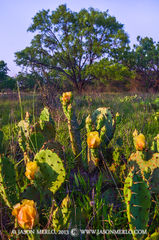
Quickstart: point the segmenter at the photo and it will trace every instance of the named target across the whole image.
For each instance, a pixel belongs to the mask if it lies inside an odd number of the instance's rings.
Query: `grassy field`
[[[74,95],[74,101],[73,105],[81,131],[82,149],[81,155],[82,166],[80,173],[75,167],[74,163],[76,158],[71,149],[70,138],[68,132],[67,120],[64,114],[59,100],[55,108],[53,106],[51,114],[55,123],[56,131],[55,141],[59,143],[64,153],[64,163],[66,170],[66,181],[60,190],[53,197],[59,205],[62,200],[69,192],[73,207],[70,217],[72,224],[71,228],[77,227],[79,229],[129,229],[129,225],[126,213],[125,203],[122,189],[126,178],[128,174],[127,162],[131,154],[136,151],[133,141],[133,133],[136,128],[139,133],[143,133],[146,139],[146,149],[150,149],[154,138],[159,132],[159,119],[157,113],[159,110],[159,106],[153,104],[158,95],[144,94],[93,93],[91,94]],[[22,104],[19,103],[18,95],[10,96],[0,96],[0,130],[2,130],[4,135],[3,142],[3,151],[2,155],[8,158],[14,158],[14,164],[20,166],[19,185],[24,184],[23,191],[29,183],[29,180],[24,179],[25,173],[24,171],[25,167],[23,153],[18,148],[19,154],[12,155],[11,147],[13,144],[17,145],[18,139],[18,134],[17,125],[20,120],[25,117],[25,112],[29,112],[32,120],[37,120],[40,113],[44,106],[38,96],[26,95],[22,94],[21,98]],[[87,154],[86,151],[87,147],[86,140],[87,134],[84,125],[86,117],[99,107],[110,107],[114,114],[119,113],[120,119],[116,124],[116,128],[112,139],[106,149],[104,149],[104,157],[110,173],[108,178],[103,179],[103,172],[99,171],[98,176],[96,180],[92,180],[93,176],[88,172]],[[8,239],[17,239],[10,233],[14,226],[14,220],[8,207],[6,211],[6,204],[2,199],[1,212],[3,216],[1,220],[1,229],[3,230],[2,239],[13,236]],[[152,194],[149,218],[149,226],[147,232],[151,235],[154,231],[158,231],[159,217],[159,200],[158,195]],[[54,223],[50,224],[49,220],[53,213],[51,204],[46,205],[39,201],[38,211],[44,211],[44,214],[40,214],[40,229],[46,225],[49,229],[56,229],[57,225],[61,226],[61,230],[68,229],[63,227],[58,219],[56,227]],[[120,235],[114,234],[110,235],[104,234],[100,235],[87,234],[89,235],[81,235],[79,239],[123,239],[127,240],[136,239],[129,235]],[[34,239],[38,239],[38,237],[31,238],[26,236],[20,236],[20,239]],[[55,238],[49,238],[49,236],[44,236],[40,239],[61,239],[56,236]],[[33,154],[28,156],[33,160]],[[67,235],[64,239],[71,239]],[[94,186],[91,181],[95,181]],[[38,135],[39,139],[43,136]],[[38,149],[34,154],[38,153]]]

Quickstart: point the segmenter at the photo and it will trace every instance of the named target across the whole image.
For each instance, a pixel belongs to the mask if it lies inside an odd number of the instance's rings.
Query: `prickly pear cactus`
[[[143,147],[143,150],[137,150],[134,154],[133,152],[128,160],[128,167],[134,167],[136,172],[142,176],[147,182],[150,188],[151,192],[159,193],[159,187],[158,183],[159,179],[159,153],[154,153],[153,151],[145,150]],[[137,149],[140,149],[144,145],[143,139],[140,139],[140,133],[138,140],[137,138],[136,145]]]
[[[56,134],[54,121],[51,118],[49,112],[47,108],[44,108],[41,113],[39,119],[40,120],[33,125],[30,122],[29,117],[29,113],[26,113],[26,115],[25,120],[21,120],[18,125],[19,130],[18,135],[18,139],[19,145],[21,148],[23,152],[33,152],[35,153],[39,151],[42,147],[44,143],[55,138],[55,134]]]
[[[34,160],[36,161],[40,168],[40,172],[42,173],[42,178],[44,179],[37,179],[38,182],[39,180],[38,184],[44,184],[47,188],[48,186],[49,190],[53,192],[54,195],[57,190],[58,190],[63,182],[64,182],[66,173],[61,159],[58,156],[58,155],[50,150],[41,150],[40,152],[36,154]]]
[[[98,165],[100,157],[99,153],[99,149],[101,142],[99,135],[100,134],[96,131],[92,131],[94,132],[88,132],[87,135],[87,141],[88,149],[87,153],[88,163],[89,171],[92,172]]]
[[[73,99],[72,92],[65,92],[67,93],[63,93],[62,97],[60,98],[63,109],[63,111],[67,119],[68,123],[68,127],[70,139],[72,150],[75,156],[78,156],[77,161],[77,165],[80,165],[80,159],[81,159],[79,155],[82,150],[81,147],[81,139],[80,134],[79,125],[76,118],[75,112],[72,105]]]
[[[42,147],[42,149],[47,150],[45,149],[51,150],[51,151],[56,153],[62,160],[64,156],[63,146],[58,142],[53,140],[52,140],[49,141],[44,143]]]
[[[71,206],[71,201],[68,195],[63,199],[63,200],[60,207],[58,207],[54,210],[52,220],[52,225],[56,232],[57,232],[61,229],[69,228],[68,227],[69,225],[69,221],[71,212],[70,208]]]
[[[86,126],[87,132],[98,131],[100,136],[101,142],[101,147],[102,145],[106,145],[109,143],[113,136],[115,129],[115,119],[111,110],[110,109],[110,108],[103,107],[95,110],[92,115],[89,115],[86,119]]]
[[[159,233],[157,232],[153,233],[150,237],[148,237],[144,240],[159,240]]]
[[[43,135],[41,134],[43,133],[38,132],[35,132],[31,133],[28,141],[29,145],[29,149],[33,152],[38,152],[42,147],[45,141],[45,139]]]
[[[152,143],[151,151],[152,150],[154,152],[159,152],[159,133],[154,139]]]
[[[18,135],[18,139],[19,145],[23,152],[26,152],[27,151],[29,147],[28,145],[28,141],[30,133],[30,125],[29,121],[25,119],[26,120],[21,120],[18,124],[18,130],[19,128]]]
[[[39,124],[36,125],[36,130],[41,132],[45,139],[45,141],[46,141],[50,140],[55,139],[56,132],[55,128],[55,124],[50,115],[49,110],[45,107],[41,112],[39,120]]]
[[[125,181],[124,188],[124,195],[127,211],[127,215],[130,228],[132,232],[133,238],[135,240],[139,239],[143,239],[144,236],[135,234],[134,230],[143,229],[147,229],[147,226],[149,217],[149,213],[151,202],[151,196],[146,183],[141,176],[137,175],[135,170],[131,169]]]
[[[101,143],[97,145],[99,146],[93,147],[89,146],[92,144],[88,144],[88,163],[89,169],[91,173],[98,165],[99,159],[99,149],[104,150],[112,138],[115,130],[115,119],[112,112],[111,113],[110,108],[102,107],[104,108],[99,108],[92,113],[94,114],[88,116],[86,119],[86,124],[87,136],[87,143],[89,142],[88,140],[89,136],[87,135],[94,133],[98,133],[99,135],[99,140],[97,141],[97,137],[92,138],[90,142],[94,143],[93,142],[93,141],[99,142]]]
[[[18,191],[16,181],[16,175],[14,167],[14,165],[8,158],[4,157],[0,157],[0,194],[3,199],[8,207],[11,208],[17,203],[18,199]]]

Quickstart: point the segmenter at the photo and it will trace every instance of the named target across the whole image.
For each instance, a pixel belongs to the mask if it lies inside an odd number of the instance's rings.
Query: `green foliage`
[[[6,78],[8,70],[9,70],[7,66],[7,62],[6,64],[2,59],[0,62],[0,82],[4,80]]]
[[[96,79],[98,79],[97,84],[95,80],[95,82],[96,86],[98,84],[99,86],[102,82],[105,86],[107,86],[111,87],[111,84],[115,84],[117,85],[118,83],[122,85],[123,87],[122,83],[123,84],[128,87],[126,88],[128,89],[130,83],[128,82],[131,80],[135,77],[135,75],[134,71],[132,71],[126,66],[122,64],[118,63],[116,63],[105,58],[104,58],[98,62],[96,62],[90,66],[88,66],[87,71],[92,74],[92,76]]]
[[[39,82],[39,84],[43,83],[43,80],[41,76],[39,76],[41,75],[35,72],[29,73],[31,74],[27,73],[19,72],[17,76],[16,77],[16,81],[17,81],[20,88],[20,89],[25,90],[32,90]]]
[[[115,17],[110,16],[107,11],[102,12],[91,8],[87,10],[83,9],[78,12],[74,12],[68,9],[66,5],[60,5],[57,9],[51,12],[48,10],[44,10],[40,11],[33,17],[33,21],[31,25],[27,30],[36,34],[35,35],[31,42],[31,45],[23,50],[16,53],[16,62],[18,65],[22,65],[26,67],[31,66],[34,62],[34,70],[42,75],[45,75],[45,79],[50,80],[52,74],[56,79],[66,79],[72,83],[77,90],[82,90],[85,84],[92,79],[90,72],[86,71],[87,67],[92,65],[94,62],[99,60],[105,54],[109,54],[113,48],[123,48],[128,42],[128,37],[123,29],[123,25],[118,22]],[[54,49],[51,54],[50,49]],[[43,67],[46,69],[44,74]]]
[[[0,87],[1,91],[3,89],[12,89],[10,90],[16,89],[16,79],[8,76],[7,73],[9,69],[8,70],[7,63],[5,63],[2,59],[0,62]]]

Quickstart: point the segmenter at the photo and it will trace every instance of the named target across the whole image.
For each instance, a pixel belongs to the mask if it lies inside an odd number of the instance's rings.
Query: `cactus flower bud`
[[[36,205],[33,200],[29,200],[25,199],[22,202],[22,204],[19,203],[14,206],[13,208],[12,215],[15,216],[20,227],[24,229],[32,229],[38,222],[39,216],[36,207]]]
[[[98,148],[101,142],[100,140],[99,133],[96,131],[92,131],[94,132],[89,132],[87,135],[87,143],[89,148]]]
[[[31,162],[32,161],[28,162],[27,162],[26,166],[26,170],[25,174],[26,176],[29,180],[33,180],[35,176],[35,174],[39,171],[39,167],[38,167],[36,162],[35,161]]]
[[[145,141],[145,136],[144,135],[140,133],[139,135],[135,136],[134,137],[134,144],[137,151],[141,151],[145,149],[146,142]]]
[[[63,103],[65,104],[68,103],[66,104],[70,103],[72,96],[72,92],[65,92],[64,94],[63,92],[62,99]]]
[[[116,118],[116,122],[117,124],[120,123],[121,119],[121,117],[119,113],[117,112],[115,116]]]
[[[30,116],[29,112],[26,112],[25,119],[27,121],[28,121]]]
[[[138,135],[138,131],[135,129],[133,133],[133,137],[136,137]]]

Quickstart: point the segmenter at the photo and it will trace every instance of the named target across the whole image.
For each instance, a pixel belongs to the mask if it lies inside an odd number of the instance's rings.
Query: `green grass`
[[[74,97],[75,101],[74,106],[75,104],[77,118],[79,123],[80,123],[92,112],[99,107],[109,107],[113,110],[114,114],[118,111],[121,116],[121,122],[117,126],[114,137],[109,146],[115,146],[117,139],[121,138],[123,142],[123,148],[122,146],[123,153],[127,158],[134,148],[132,140],[132,134],[135,129],[143,133],[146,137],[148,145],[150,145],[153,139],[157,135],[159,128],[159,122],[154,119],[153,115],[155,111],[151,106],[151,102],[157,97],[155,95],[143,94],[138,95],[135,99],[127,98],[127,100],[123,101],[128,94],[114,94],[103,93],[99,94],[93,94],[76,96]],[[14,133],[14,128],[21,119],[21,114],[18,96],[11,97],[5,96],[0,98],[0,127],[4,132],[5,140]],[[55,118],[57,135],[56,139],[67,149],[69,146],[69,138],[68,133],[67,122],[62,111],[60,103],[58,109],[55,109]],[[43,106],[39,98],[35,96],[35,100],[33,103],[33,95],[22,95],[22,102],[23,116],[27,110],[32,116],[33,112],[33,104],[34,108],[35,117],[39,115],[39,113]],[[83,130],[83,139],[85,133]]]

